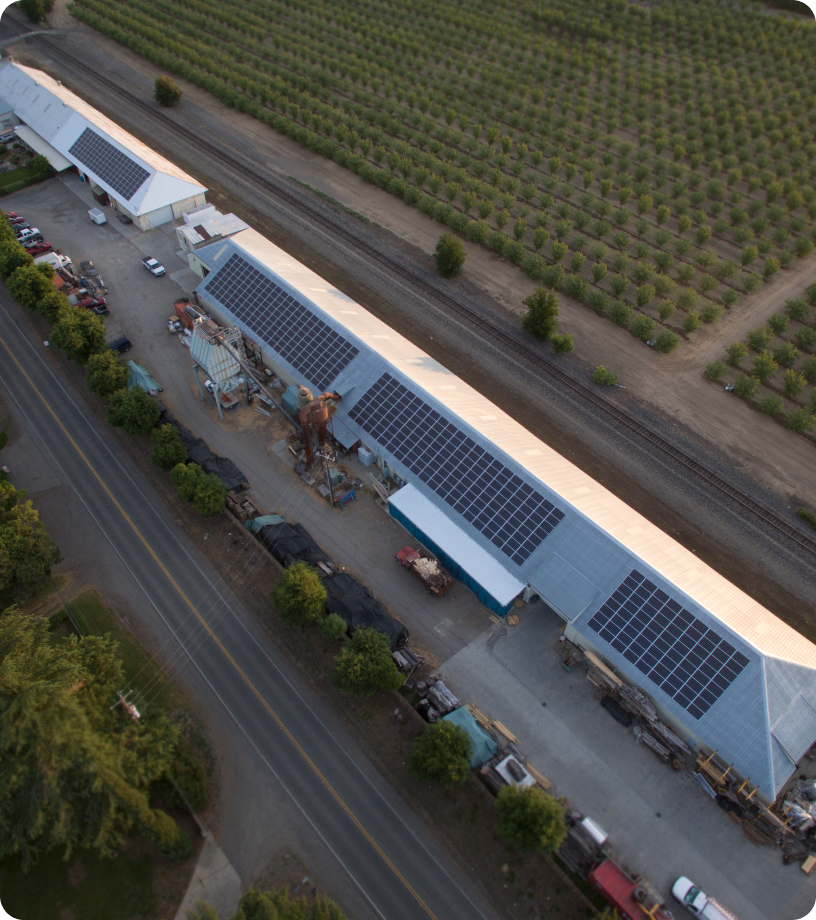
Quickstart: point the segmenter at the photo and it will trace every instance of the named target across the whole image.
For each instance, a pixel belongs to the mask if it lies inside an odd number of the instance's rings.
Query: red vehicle
[[[453,580],[439,565],[437,561],[422,555],[411,547],[407,546],[396,552],[396,560],[402,566],[409,569],[416,576],[422,580],[428,590],[436,596],[441,596],[452,586]]]
[[[90,309],[101,306],[106,306],[106,301],[104,297],[98,296],[100,297],[88,297],[82,300],[78,301],[77,306]]]
[[[49,242],[39,241],[25,246],[26,250],[30,255],[35,256],[44,254],[54,251],[52,246]]]
[[[12,212],[3,211],[3,213],[6,217],[10,219],[18,217],[17,213],[12,211]]]
[[[596,888],[610,905],[614,907],[624,920],[673,920],[673,916],[669,910],[665,909],[665,901],[643,877],[633,878],[612,860],[607,857],[591,870],[588,877],[589,882]]]

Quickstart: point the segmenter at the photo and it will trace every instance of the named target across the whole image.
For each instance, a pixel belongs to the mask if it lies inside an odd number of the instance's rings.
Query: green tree
[[[318,630],[323,637],[329,640],[338,640],[343,638],[347,635],[348,627],[344,619],[336,613],[331,613],[318,622]]]
[[[135,828],[149,835],[167,856],[186,857],[192,853],[192,843],[168,815],[150,807],[149,784],[166,772],[178,742],[178,733],[160,710],[152,710],[134,723],[120,707],[110,709],[124,678],[117,643],[109,637],[90,637],[53,642],[46,622],[10,609],[0,619],[0,772],[0,819],[5,830],[0,838],[0,858],[19,853],[25,871],[41,853],[60,848],[67,860],[77,848],[92,847],[103,857],[114,857],[125,835]]]
[[[779,366],[770,352],[764,351],[753,358],[753,370],[752,374],[761,382],[766,384],[773,378]]]
[[[182,96],[182,91],[170,76],[161,75],[156,78],[154,86],[154,99],[161,105],[167,107],[172,107],[178,104]]]
[[[439,238],[434,254],[437,270],[442,277],[449,278],[455,277],[460,273],[465,261],[466,255],[462,241],[452,234],[446,233]]]
[[[165,424],[153,430],[151,434],[153,445],[151,461],[161,469],[169,472],[179,464],[185,464],[188,458],[188,452],[182,441],[178,430],[172,424]]]
[[[91,356],[105,350],[105,328],[102,319],[87,309],[71,307],[60,312],[53,327],[50,339],[53,345],[61,349],[72,360],[85,364]]]
[[[13,238],[10,240],[4,240],[0,245],[0,274],[4,279],[9,277],[19,268],[26,266],[33,266],[33,257]]]
[[[599,365],[593,373],[593,379],[595,383],[604,386],[611,386],[616,384],[618,380],[618,375],[605,369],[603,365]]]
[[[790,368],[785,371],[783,379],[783,391],[786,396],[793,400],[800,394],[808,382],[802,373]]]
[[[332,678],[334,684],[342,690],[362,696],[369,696],[380,690],[396,690],[402,685],[403,678],[397,669],[392,657],[388,639],[384,634],[368,627],[357,628],[351,640],[345,644],[335,660],[335,667]]]
[[[57,547],[45,529],[25,490],[16,490],[9,480],[0,477],[0,591],[24,595],[50,575],[51,570],[62,558]]]
[[[548,341],[556,330],[559,311],[558,297],[553,290],[542,285],[526,297],[523,302],[527,310],[522,319],[522,325],[524,329],[540,341]]]
[[[304,562],[295,562],[286,568],[279,582],[270,594],[270,598],[281,619],[296,626],[305,626],[319,618],[324,610],[327,595],[318,571]]]
[[[522,787],[508,784],[500,790],[495,803],[498,820],[498,831],[505,839],[510,848],[552,854],[558,850],[566,838],[567,830],[562,802],[546,793],[539,786]]]
[[[675,333],[668,329],[662,329],[658,334],[655,340],[655,346],[658,351],[662,353],[668,353],[676,349],[680,343],[680,337]]]
[[[553,334],[550,339],[553,349],[556,354],[562,354],[574,350],[574,343],[571,335],[567,334]]]
[[[741,373],[736,379],[734,383],[734,391],[736,395],[743,399],[747,399],[754,395],[759,385],[759,380],[755,377]]]
[[[223,484],[216,475],[204,473],[199,479],[192,502],[197,511],[204,516],[211,516],[223,509],[226,501],[227,491]]]
[[[799,357],[800,353],[794,344],[790,342],[786,342],[774,350],[773,354],[774,358],[779,365],[788,368],[792,368],[794,364]]]
[[[85,382],[91,392],[98,396],[105,398],[112,396],[115,392],[127,387],[128,369],[111,350],[105,348],[103,352],[91,355],[88,359],[85,371]]]
[[[778,396],[772,394],[761,399],[758,404],[761,411],[765,414],[771,416],[781,412],[783,405],[783,400]]]
[[[156,400],[140,387],[136,386],[129,389],[122,389],[117,391],[112,395],[111,400],[106,412],[106,419],[112,426],[122,428],[126,433],[134,436],[147,434],[154,426],[160,417],[161,411]]]
[[[653,300],[656,295],[656,291],[654,285],[648,283],[638,286],[636,293],[637,306],[642,309],[646,307]]]
[[[20,0],[19,5],[20,8],[30,22],[37,24],[44,22],[47,15],[53,10],[54,4],[54,0]]]
[[[802,407],[787,415],[786,423],[788,428],[798,433],[804,433],[811,430],[814,426],[815,419],[812,411],[808,408]]]
[[[728,369],[722,361],[716,360],[706,365],[705,375],[708,379],[716,382],[722,379]]]
[[[43,297],[36,305],[36,311],[52,324],[56,322],[62,312],[69,309],[71,305],[65,294],[60,291],[52,290]]]
[[[569,249],[568,244],[558,241],[552,243],[551,249],[553,261],[557,263],[568,253]]]
[[[38,154],[31,161],[31,167],[36,173],[41,174],[51,169],[49,161],[45,156]]]
[[[461,785],[466,781],[470,771],[471,743],[469,736],[463,728],[448,721],[443,720],[427,727],[414,741],[407,758],[407,765],[410,774],[418,781],[428,780],[444,786]]]
[[[748,348],[746,344],[742,342],[732,342],[726,350],[729,364],[734,367],[739,367],[741,360],[747,356],[748,352]]]
[[[20,303],[29,308],[34,309],[39,301],[47,294],[54,291],[53,281],[54,269],[49,263],[32,264],[24,264],[10,274],[7,280],[7,287],[10,295]]]
[[[171,480],[174,486],[177,488],[178,496],[182,501],[193,502],[199,482],[204,473],[200,466],[194,463],[178,463],[171,471]]]

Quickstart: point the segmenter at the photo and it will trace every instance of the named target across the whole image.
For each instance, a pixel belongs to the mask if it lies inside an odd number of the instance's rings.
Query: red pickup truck
[[[665,908],[665,901],[643,877],[633,878],[612,860],[607,857],[590,871],[588,880],[617,911],[624,920],[673,920],[673,914]]]

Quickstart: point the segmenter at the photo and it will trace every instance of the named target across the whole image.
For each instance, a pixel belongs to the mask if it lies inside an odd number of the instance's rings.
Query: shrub
[[[91,355],[87,361],[85,373],[85,382],[91,392],[98,396],[105,398],[112,396],[116,391],[126,388],[128,377],[128,369],[111,350],[107,349],[100,353]]]
[[[761,351],[765,349],[769,343],[772,337],[770,329],[766,326],[749,331],[746,337],[749,347],[756,351]]]
[[[776,373],[778,366],[772,354],[766,351],[764,351],[753,358],[753,376],[763,383],[767,383]]]
[[[571,274],[567,277],[564,288],[567,295],[582,302],[588,290],[588,283],[578,275]]]
[[[683,329],[688,335],[698,329],[701,323],[701,319],[699,313],[695,310],[691,310],[683,317]]]
[[[525,254],[525,248],[523,244],[515,240],[508,240],[502,250],[502,256],[509,261],[515,264],[520,263]]]
[[[170,76],[161,75],[156,78],[154,86],[154,98],[161,106],[170,107],[176,106],[179,102],[182,96],[182,91]]]
[[[785,310],[791,319],[801,322],[807,322],[810,314],[810,307],[803,299],[790,299],[786,301]]]
[[[281,619],[298,626],[305,626],[319,618],[324,610],[326,599],[326,592],[317,570],[303,562],[295,562],[286,568],[278,584],[270,594],[270,598]]]
[[[787,368],[792,368],[800,353],[793,343],[786,342],[774,350],[773,355],[778,365]]]
[[[62,312],[66,310],[70,309],[71,305],[64,293],[54,290],[52,290],[43,297],[36,305],[36,311],[52,324],[56,322]]]
[[[523,787],[508,784],[500,790],[495,803],[498,819],[498,831],[505,839],[510,848],[528,851],[555,853],[564,841],[567,833],[563,804],[537,786]]]
[[[783,393],[790,399],[795,400],[805,387],[807,383],[805,376],[794,369],[790,368],[785,371],[783,378]]]
[[[628,304],[620,300],[616,300],[611,303],[607,309],[607,313],[610,319],[618,325],[623,326],[627,325],[633,314],[633,308]]]
[[[541,278],[542,284],[547,287],[554,289],[559,288],[562,282],[565,273],[562,265],[549,265],[543,272]]]
[[[574,346],[572,336],[568,334],[556,334],[551,336],[551,343],[556,354],[562,354],[574,350]]]
[[[467,239],[474,243],[482,243],[486,241],[490,234],[490,229],[488,223],[483,220],[471,220],[466,227],[464,232]]]
[[[748,347],[742,342],[733,342],[727,347],[726,351],[728,358],[728,363],[734,367],[738,367],[742,359],[746,357],[748,353]]]
[[[7,280],[7,288],[10,295],[21,304],[32,309],[48,294],[54,291],[53,281],[54,269],[50,264],[44,263],[35,264],[31,262],[22,264],[11,273]]]
[[[655,323],[652,318],[642,314],[639,314],[634,317],[629,326],[630,332],[638,338],[644,341],[648,340],[654,327]]]
[[[593,373],[593,379],[595,383],[604,386],[612,386],[616,384],[618,380],[618,375],[604,368],[603,365],[599,365]]]
[[[161,415],[161,411],[156,400],[138,386],[130,389],[121,389],[113,393],[106,414],[106,419],[112,426],[121,428],[130,435],[144,435],[152,429]]]
[[[178,431],[172,424],[165,424],[152,432],[153,449],[150,460],[161,469],[168,472],[178,465],[186,463],[188,456],[188,452],[182,441]]]
[[[657,336],[655,340],[655,346],[658,351],[662,353],[669,353],[677,348],[680,343],[680,337],[675,333],[667,329],[662,329]]]
[[[414,741],[407,758],[408,771],[417,781],[431,781],[443,786],[462,785],[467,779],[470,771],[471,741],[466,731],[459,726],[447,721],[440,721],[427,727]]]
[[[556,329],[559,312],[558,298],[552,289],[542,285],[522,301],[527,307],[527,311],[522,319],[522,327],[539,341],[545,341],[551,338]]]
[[[335,613],[331,613],[319,621],[317,628],[321,635],[326,639],[335,641],[344,638],[347,634],[348,628],[344,619],[339,615]]]
[[[705,371],[705,375],[708,379],[716,382],[722,379],[726,372],[727,368],[725,364],[722,361],[716,360],[708,364]]]
[[[759,385],[759,380],[754,377],[749,376],[745,374],[740,374],[736,379],[734,383],[734,391],[736,395],[743,399],[747,399],[754,395]]]
[[[801,363],[800,370],[802,373],[811,384],[816,384],[816,356],[809,356]]]
[[[708,324],[714,323],[720,319],[723,313],[723,307],[716,303],[709,301],[702,308],[700,312],[700,317],[702,321]]]
[[[434,256],[438,273],[446,278],[452,278],[459,274],[465,261],[466,256],[463,244],[457,237],[447,232],[439,238]]]
[[[811,430],[814,426],[814,416],[812,411],[808,408],[802,407],[789,414],[786,420],[786,424],[789,429],[798,433],[804,433]]]
[[[197,811],[201,810],[206,804],[207,799],[204,768],[201,763],[194,755],[188,745],[181,743],[178,747],[168,774],[155,781],[151,786],[166,807]],[[175,780],[175,784],[171,781],[170,776]]]
[[[394,690],[400,687],[403,680],[393,660],[388,640],[384,634],[367,627],[357,628],[351,640],[345,644],[335,660],[335,667],[332,678],[333,682],[339,689],[363,696],[369,696],[380,690]]]
[[[787,315],[776,313],[768,317],[767,324],[776,336],[781,336],[786,331],[789,320]]]
[[[654,299],[656,292],[654,285],[647,283],[641,285],[637,288],[636,295],[637,306],[641,309],[645,308]]]
[[[777,414],[783,409],[783,400],[779,397],[775,395],[768,395],[759,401],[758,406],[763,413],[770,416]]]

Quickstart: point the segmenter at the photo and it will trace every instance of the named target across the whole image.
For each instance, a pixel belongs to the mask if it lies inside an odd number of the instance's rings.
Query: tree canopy
[[[332,678],[335,685],[342,690],[363,696],[369,696],[380,690],[394,690],[401,686],[403,679],[393,660],[388,639],[383,633],[368,627],[361,627],[356,629],[350,641],[345,644],[335,660],[335,667]]]
[[[495,806],[499,819],[498,830],[510,847],[526,851],[553,853],[557,851],[565,839],[567,831],[564,816],[564,807],[561,801],[549,795],[537,786],[524,787],[509,785],[501,789],[496,799]]]
[[[62,312],[69,309],[71,306],[65,294],[60,291],[52,290],[41,298],[36,305],[37,312],[50,322],[55,323]]]
[[[25,306],[34,309],[39,301],[47,294],[54,291],[53,279],[54,275],[54,268],[48,263],[33,264],[33,260],[30,264],[26,262],[12,272],[7,279],[7,288],[13,298]]]
[[[213,474],[208,474],[198,465],[194,463],[179,463],[171,470],[171,478],[178,491],[179,497],[184,501],[191,502],[200,513],[206,516],[211,516],[223,508],[226,500],[226,490],[218,478]]]
[[[30,22],[37,24],[45,21],[47,14],[53,10],[54,4],[54,0],[20,0],[19,6]]]
[[[148,433],[160,418],[161,411],[155,399],[139,387],[133,387],[129,389],[121,389],[113,393],[106,414],[107,422],[115,427],[120,427],[127,433],[133,435],[142,435]]]
[[[151,461],[161,469],[169,471],[179,464],[185,464],[188,458],[188,452],[182,441],[177,429],[172,424],[165,424],[153,430],[151,434],[153,445]]]
[[[156,78],[154,88],[154,99],[161,105],[167,107],[171,107],[178,104],[182,96],[182,91],[171,77],[165,75],[161,75]]]
[[[72,638],[53,644],[46,623],[11,608],[0,617],[0,822],[5,830],[0,839],[0,858],[19,853],[26,870],[38,854],[57,848],[68,858],[77,848],[94,848],[104,857],[113,857],[126,834],[135,828],[147,834],[167,856],[186,857],[193,851],[189,839],[168,815],[151,807],[148,785],[166,772],[178,741],[178,732],[158,709],[133,722],[121,708],[110,708],[122,686],[123,673],[116,642],[109,637]]]
[[[252,887],[240,899],[237,912],[231,920],[348,920],[337,903],[319,893],[311,904],[304,898],[293,899],[286,888],[276,891],[264,891]],[[198,902],[195,909],[186,913],[186,920],[218,920],[218,914],[208,903]]]
[[[31,501],[27,500],[25,491],[15,489],[9,481],[0,478],[0,591],[25,592],[34,587],[50,574],[51,568],[62,559],[58,549],[40,521]]]
[[[446,233],[439,237],[434,256],[438,273],[446,278],[452,278],[459,274],[465,261],[466,255],[463,244],[459,238],[450,233]]]
[[[327,595],[321,579],[316,569],[304,562],[295,562],[286,568],[279,582],[270,594],[270,599],[283,620],[298,626],[304,626],[318,619],[323,611]]]
[[[556,331],[559,312],[558,298],[553,290],[542,285],[535,291],[526,297],[523,302],[527,306],[527,310],[522,319],[523,328],[540,341],[548,341]]]
[[[427,727],[414,741],[407,759],[408,770],[416,780],[430,780],[445,786],[460,785],[466,781],[470,771],[471,741],[466,731],[458,725],[443,720]]]
[[[84,364],[94,354],[102,352],[105,347],[105,326],[101,318],[87,309],[76,307],[70,307],[59,313],[50,336],[52,344],[61,349],[70,359]]]
[[[33,257],[27,252],[23,246],[18,243],[12,234],[11,239],[4,239],[0,245],[0,275],[4,278],[8,278],[19,268],[26,266],[33,266]]]
[[[128,373],[126,365],[109,349],[105,349],[103,352],[91,355],[87,361],[85,373],[85,382],[91,392],[100,397],[111,397],[114,393],[127,387]]]

